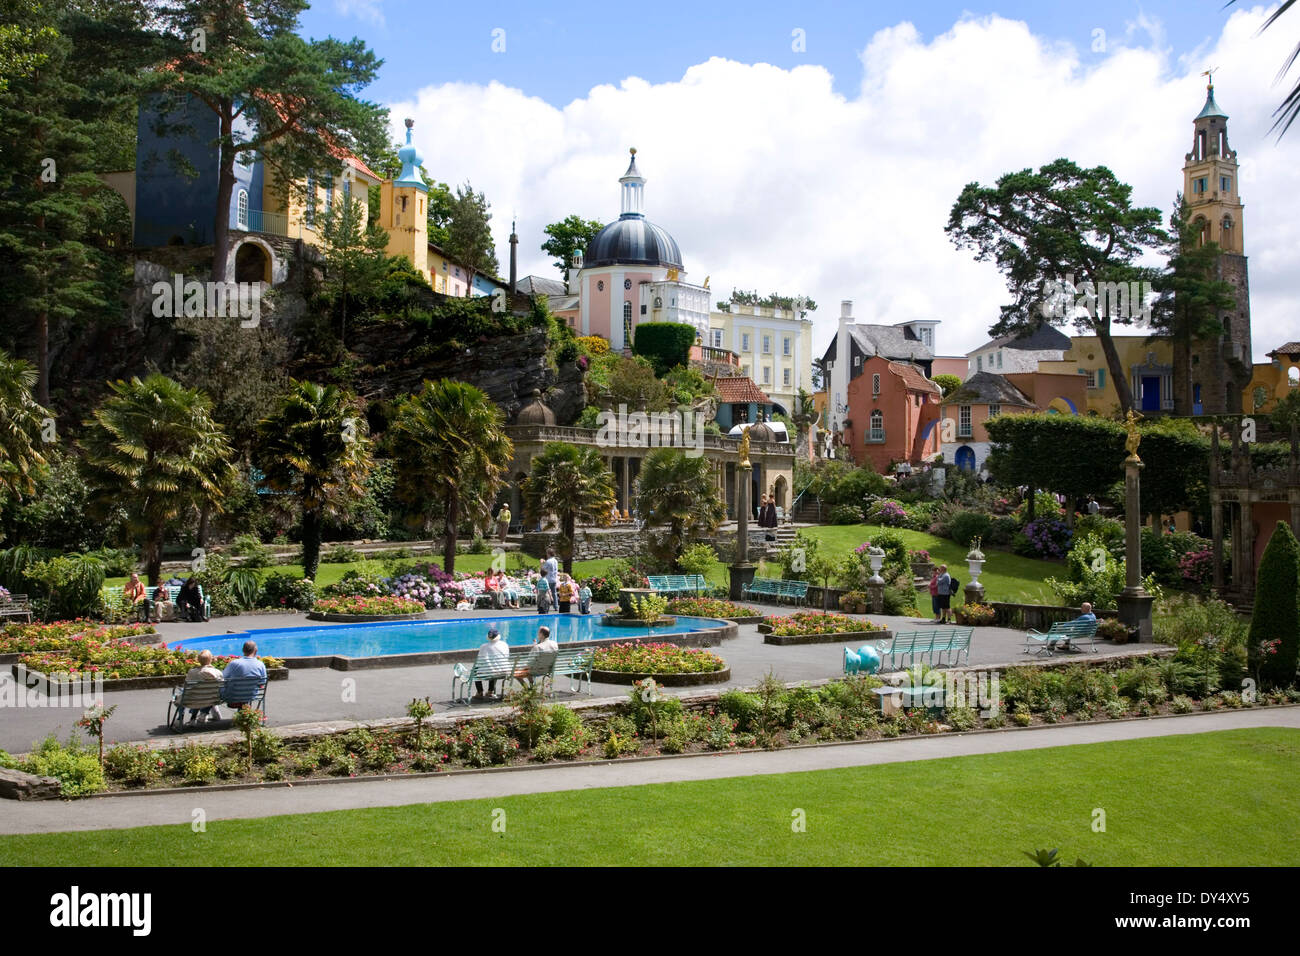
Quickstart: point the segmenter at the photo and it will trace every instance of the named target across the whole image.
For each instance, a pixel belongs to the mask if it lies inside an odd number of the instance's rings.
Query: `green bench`
[[[763,599],[770,598],[778,602],[788,600],[794,603],[807,603],[808,582],[777,579],[755,578],[747,586],[742,589],[742,598],[751,597]]]
[[[152,620],[156,603],[154,597],[156,588],[146,587],[146,599],[140,607],[134,607],[127,601],[122,587],[106,587],[101,589],[101,602],[108,613],[127,617],[143,615]],[[199,595],[203,621],[207,622],[211,616],[211,601],[200,585]],[[177,615],[176,620],[180,620],[177,599],[181,591],[182,585],[166,585],[170,601],[176,608]]]
[[[456,663],[453,668],[452,681],[452,702],[471,703],[473,684],[478,681],[502,681],[503,697],[511,683],[527,677],[549,683],[553,694],[555,677],[568,677],[570,681],[570,692],[580,692],[583,679],[587,684],[587,694],[591,694],[591,675],[594,652],[589,649],[560,649],[548,663],[529,669],[525,667],[531,648],[521,647],[508,658],[487,662],[477,662],[468,667],[463,663]]]
[[[183,685],[174,688],[168,704],[167,726],[174,732],[181,732],[185,726],[184,719],[186,710],[201,710],[212,706],[223,705],[237,709],[249,706],[265,715],[265,700],[267,679],[252,675],[224,679],[187,679]],[[226,698],[234,698],[234,704]]]
[[[885,654],[889,657],[888,667],[895,670],[901,658],[910,662],[926,657],[933,666],[958,663],[964,653],[968,663],[973,627],[945,627],[895,633],[888,647],[881,647],[882,661]],[[942,660],[945,654],[950,655],[947,661]]]
[[[708,589],[709,585],[703,575],[649,575],[648,579],[650,587],[658,593],[670,596],[685,594],[698,594]]]
[[[1024,653],[1035,652],[1034,644],[1037,643],[1036,653],[1051,655],[1059,647],[1071,648],[1086,639],[1092,651],[1096,653],[1095,636],[1098,625],[1097,621],[1072,620],[1072,621],[1053,623],[1045,634],[1032,629],[1027,632]]]

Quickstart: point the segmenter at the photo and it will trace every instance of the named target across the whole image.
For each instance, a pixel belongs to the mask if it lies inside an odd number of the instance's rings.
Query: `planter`
[[[185,673],[170,675],[161,675],[121,678],[103,678],[102,691],[119,690],[138,690],[180,686],[184,683]],[[268,669],[268,681],[288,679],[289,674],[288,667]],[[83,686],[79,679],[68,682],[57,682],[50,686],[53,690],[65,685],[71,691]],[[49,680],[42,673],[35,671],[27,671],[27,678],[35,677],[43,681]],[[13,665],[13,673],[17,679],[17,665]],[[83,675],[79,672],[78,679]]]
[[[618,604],[624,616],[629,617],[633,616],[632,600],[635,598],[639,600],[647,596],[657,596],[658,592],[650,588],[619,588]]]
[[[661,615],[654,622],[649,622],[638,619],[605,614],[601,620],[602,626],[635,628],[636,627],[645,627],[650,628],[671,626],[676,624],[678,618],[667,615]]]
[[[618,684],[630,685],[641,680],[652,679],[660,686],[678,687],[693,686],[725,682],[730,679],[731,673],[729,666],[719,671],[671,674],[657,674],[598,670],[592,669],[591,680],[595,683]]]
[[[932,562],[914,562],[910,565],[914,577],[919,577],[924,578],[928,581],[935,566]]]
[[[307,619],[317,621],[332,623],[369,623],[416,620],[424,620],[429,618],[428,612],[409,614],[371,615],[333,614],[312,611],[306,614]]]
[[[840,643],[855,645],[875,641],[893,641],[893,632],[889,630],[829,633],[821,634],[779,636],[771,634],[770,627],[764,639],[765,644],[780,646],[807,644]]]

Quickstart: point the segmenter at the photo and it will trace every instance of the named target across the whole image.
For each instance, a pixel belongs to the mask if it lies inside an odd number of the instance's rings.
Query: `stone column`
[[[1253,596],[1255,582],[1254,563],[1254,550],[1255,540],[1253,516],[1253,503],[1248,489],[1243,489],[1243,497],[1240,503],[1241,573],[1238,585],[1244,594]]]
[[[752,467],[748,461],[742,461],[736,469],[737,483],[736,503],[737,507],[737,531],[735,557],[729,569],[729,598],[734,601],[741,600],[743,589],[752,583],[756,569],[748,560],[748,540],[750,486]]]
[[[1216,591],[1222,591],[1224,584],[1223,568],[1224,564],[1223,545],[1223,505],[1217,489],[1211,489],[1210,499],[1213,561],[1213,586]]]
[[[1149,642],[1153,640],[1151,616],[1153,597],[1142,588],[1141,562],[1140,471],[1143,466],[1134,451],[1125,461],[1126,517],[1126,585],[1118,599],[1119,619],[1132,628],[1139,630],[1138,641]]]

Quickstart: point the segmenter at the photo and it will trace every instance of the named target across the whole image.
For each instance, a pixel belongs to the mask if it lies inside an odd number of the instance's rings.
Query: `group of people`
[[[200,651],[197,665],[186,673],[186,682],[221,680],[228,682],[235,678],[255,677],[262,681],[267,680],[267,669],[257,655],[257,644],[250,639],[243,646],[243,656],[231,660],[222,672],[212,665],[213,655],[208,649]],[[205,708],[190,709],[187,726],[219,720],[223,718],[217,704]],[[222,699],[236,710],[252,701],[249,682],[240,682],[232,688],[231,696]],[[237,700],[236,691],[243,698]]]
[[[947,564],[941,564],[933,569],[929,587],[935,623],[955,623],[951,606],[951,597],[959,592],[960,582],[949,574]]]
[[[518,668],[513,669],[513,677],[531,686],[534,680],[542,676],[550,670],[558,651],[558,644],[551,636],[550,627],[540,626],[533,646]],[[489,625],[486,640],[477,651],[476,664],[488,665],[508,660],[510,656],[510,648],[495,625]],[[476,695],[474,699],[480,701],[496,696],[497,679],[488,679],[486,695],[484,691],[484,681],[475,680]],[[508,683],[503,677],[502,684]]]
[[[151,599],[147,588],[136,573],[132,573],[123,590],[126,600],[130,602],[133,614],[137,619],[159,623],[165,620],[177,620],[196,623],[204,620],[203,598],[199,584],[193,576],[186,580],[174,579],[168,582],[155,583]],[[171,588],[180,585],[174,602],[171,596]]]
[[[540,576],[536,583],[537,606],[539,614],[550,613],[553,605],[559,613],[571,613],[572,606],[576,601],[580,614],[590,614],[592,594],[589,587],[584,583],[580,586],[569,574],[560,571],[554,548],[548,548],[546,554],[540,565]]]
[[[762,494],[757,507],[757,523],[759,527],[768,528],[775,528],[779,525],[774,495]]]

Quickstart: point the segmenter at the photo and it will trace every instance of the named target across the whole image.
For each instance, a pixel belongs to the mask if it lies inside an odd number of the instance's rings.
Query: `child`
[[[571,578],[566,575],[558,582],[557,594],[559,611],[566,614],[570,613],[575,589]]]
[[[579,612],[585,615],[590,613],[591,599],[592,595],[589,586],[584,582],[579,591]]]
[[[536,589],[538,614],[545,614],[549,612],[550,598],[550,593],[548,584],[545,576],[539,576],[536,581],[535,585]]]

